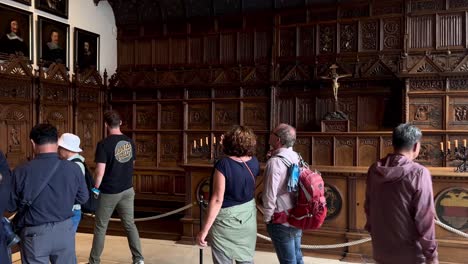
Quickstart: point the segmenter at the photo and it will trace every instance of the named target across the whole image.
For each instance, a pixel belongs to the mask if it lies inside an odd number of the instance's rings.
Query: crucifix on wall
[[[334,104],[335,108],[334,111],[337,112],[339,111],[338,97],[338,93],[339,85],[338,80],[341,78],[347,77],[351,77],[353,75],[349,74],[345,74],[339,75],[337,72],[338,67],[335,63],[329,67],[329,71],[328,75],[324,76],[319,76],[323,79],[330,79],[332,80],[332,84],[334,99]]]

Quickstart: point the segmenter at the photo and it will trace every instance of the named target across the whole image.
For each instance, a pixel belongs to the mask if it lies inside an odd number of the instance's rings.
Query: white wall
[[[117,65],[117,43],[116,39],[117,33],[114,15],[111,7],[107,1],[100,2],[96,7],[93,0],[69,0],[69,11],[68,20],[34,8],[35,0],[31,0],[32,5],[28,6],[9,0],[0,0],[0,3],[32,12],[34,21],[33,30],[33,58],[34,66],[37,66],[37,17],[41,16],[70,25],[69,44],[69,51],[70,71],[73,72],[74,66],[74,29],[75,27],[89,31],[100,35],[100,64],[99,69],[102,74],[106,68],[109,76],[109,77],[115,72]]]

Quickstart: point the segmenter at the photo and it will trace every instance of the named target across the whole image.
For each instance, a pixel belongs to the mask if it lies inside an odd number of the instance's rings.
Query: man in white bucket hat
[[[72,133],[64,133],[58,140],[58,153],[61,159],[64,159],[75,162],[80,168],[82,172],[84,178],[85,172],[84,162],[85,158],[79,154],[83,151],[80,147],[80,138]],[[81,205],[76,203],[73,207],[74,216],[72,218],[74,228],[75,233],[78,227],[81,218]]]

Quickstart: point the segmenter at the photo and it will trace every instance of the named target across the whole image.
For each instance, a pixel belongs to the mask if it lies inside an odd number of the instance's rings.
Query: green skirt
[[[256,208],[255,199],[252,200],[243,204],[221,209],[214,222],[210,230],[211,246],[223,252],[228,257],[234,260],[241,261],[251,261],[254,257],[256,243],[257,225]]]

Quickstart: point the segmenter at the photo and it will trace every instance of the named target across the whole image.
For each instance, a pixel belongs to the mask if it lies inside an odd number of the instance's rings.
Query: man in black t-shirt
[[[92,189],[96,196],[99,196],[96,214],[93,243],[89,259],[90,264],[100,263],[100,259],[104,246],[105,237],[109,221],[114,210],[116,208],[126,232],[134,264],[144,264],[144,259],[142,255],[140,240],[138,231],[134,222],[134,198],[135,194],[132,182],[135,157],[135,146],[133,140],[122,133],[120,129],[121,121],[119,114],[114,111],[109,111],[104,114],[105,125],[108,132],[108,136],[97,144],[95,156],[96,167],[95,176],[95,188]]]

